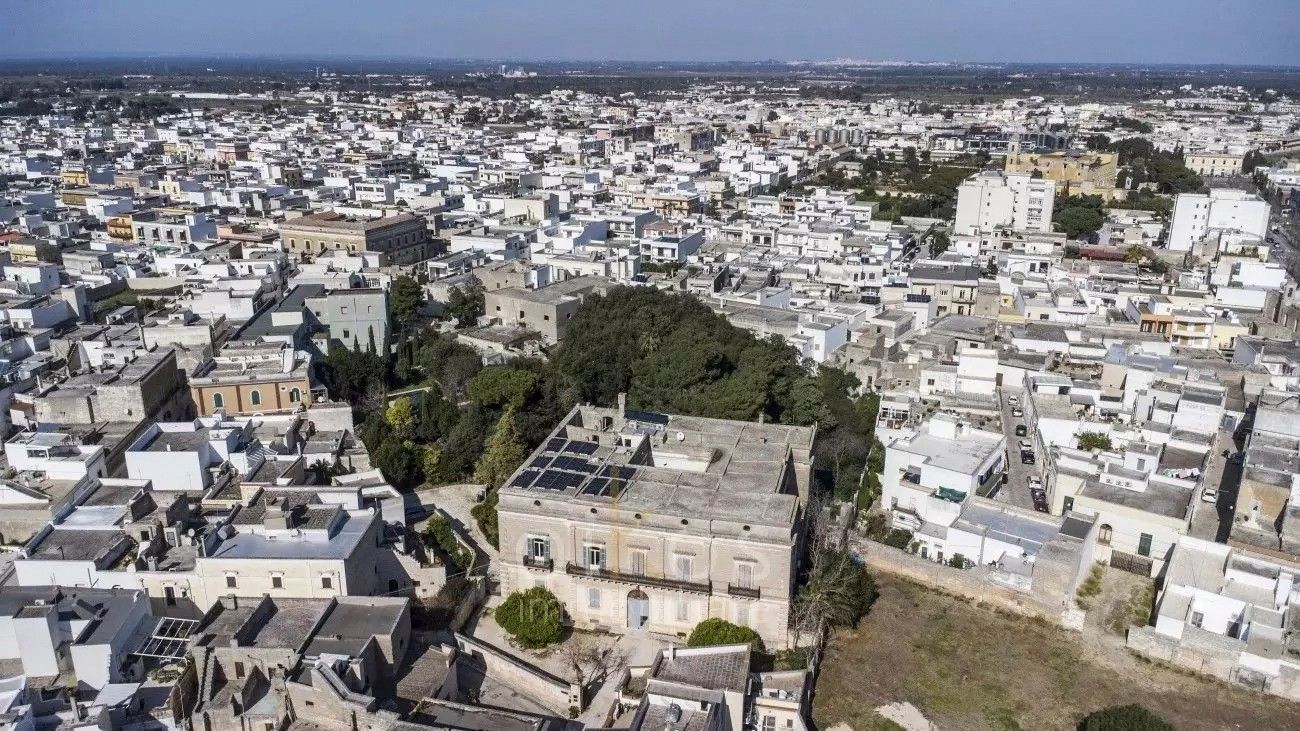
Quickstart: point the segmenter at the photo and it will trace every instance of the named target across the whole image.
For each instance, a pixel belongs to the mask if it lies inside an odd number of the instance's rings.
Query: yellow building
[[[1006,172],[1036,173],[1045,179],[1054,181],[1059,194],[1078,195],[1101,195],[1107,198],[1115,197],[1114,188],[1118,170],[1118,156],[1114,153],[1067,150],[1042,154],[1034,153],[1015,153],[1007,155]]]

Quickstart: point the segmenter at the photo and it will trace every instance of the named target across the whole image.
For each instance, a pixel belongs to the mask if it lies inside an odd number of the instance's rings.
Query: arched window
[[[1110,545],[1112,538],[1112,527],[1108,524],[1102,524],[1099,528],[1097,542],[1104,545]]]
[[[256,390],[252,390],[250,393],[250,401],[251,405],[255,406],[260,405],[262,401],[260,391]]]
[[[289,395],[289,401],[292,403],[297,403],[301,401],[301,396],[302,394],[300,389],[295,387],[290,390]]]
[[[224,407],[224,399],[222,393],[214,393],[212,397],[213,408],[220,408]]]

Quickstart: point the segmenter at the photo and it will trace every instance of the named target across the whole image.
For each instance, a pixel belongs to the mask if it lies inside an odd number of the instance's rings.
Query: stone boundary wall
[[[1002,609],[1026,616],[1037,617],[1069,629],[1082,629],[1083,613],[1061,601],[1055,601],[999,584],[991,578],[992,572],[988,567],[980,566],[968,569],[961,569],[938,563],[874,541],[864,539],[855,541],[852,547],[868,567],[907,578],[921,584],[978,601],[985,602]]]
[[[581,686],[568,682],[505,651],[481,640],[455,633],[456,646],[459,651],[475,658],[484,664],[487,674],[490,678],[524,694],[563,718],[567,717],[570,705],[581,709],[585,706]]]

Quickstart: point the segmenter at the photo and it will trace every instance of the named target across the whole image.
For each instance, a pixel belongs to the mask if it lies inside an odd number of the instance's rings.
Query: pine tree
[[[504,411],[485,446],[484,451],[476,466],[475,480],[496,489],[517,469],[526,456],[525,446],[515,424],[514,410],[511,406]]]

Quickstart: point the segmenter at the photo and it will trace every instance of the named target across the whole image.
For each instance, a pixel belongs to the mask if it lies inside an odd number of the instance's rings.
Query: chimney
[[[618,412],[620,417],[625,417],[626,411],[626,392],[619,392],[617,399],[617,404]]]

